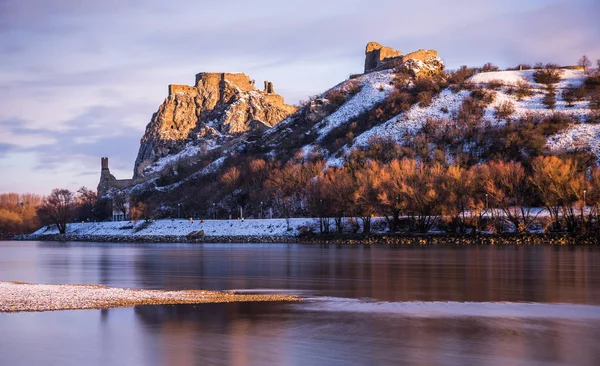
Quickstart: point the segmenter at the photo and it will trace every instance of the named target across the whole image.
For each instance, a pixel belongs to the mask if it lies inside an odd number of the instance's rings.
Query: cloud
[[[97,172],[98,156],[111,156],[111,168],[121,177],[130,176],[143,129],[166,95],[167,84],[191,84],[196,73],[203,71],[246,71],[259,82],[267,79],[274,82],[276,90],[292,103],[323,91],[362,69],[365,43],[376,41],[408,52],[421,48],[436,48],[451,69],[463,64],[478,65],[490,61],[505,67],[524,62],[548,61],[573,64],[584,52],[592,59],[600,58],[599,29],[595,16],[600,13],[600,2],[593,0],[516,0],[494,1],[458,0],[454,1],[424,0],[416,2],[381,0],[375,4],[369,0],[293,1],[265,0],[192,1],[180,0],[165,1],[119,0],[90,1],[70,0],[0,0],[0,154],[6,171],[23,173],[25,167],[36,174],[54,184],[71,169],[71,176],[65,182],[77,181],[76,176],[92,179]],[[13,157],[22,164],[9,164]]]
[[[0,157],[1,157],[5,156],[8,152],[13,151],[13,150],[18,147],[16,145],[0,142]]]
[[[130,176],[133,168],[133,159],[136,155],[141,131],[137,128],[132,127],[126,122],[128,106],[109,107],[103,106],[93,106],[81,114],[70,120],[65,122],[66,129],[62,130],[40,129],[27,127],[23,121],[14,120],[0,122],[4,131],[3,136],[9,136],[19,144],[17,145],[4,143],[0,145],[0,152],[5,156],[11,153],[33,153],[37,158],[32,168],[43,174],[51,174],[59,171],[61,167],[67,164],[78,164],[85,174],[97,173],[97,161],[100,156],[111,156],[112,166],[117,172]],[[38,143],[38,139],[45,141],[45,143]]]

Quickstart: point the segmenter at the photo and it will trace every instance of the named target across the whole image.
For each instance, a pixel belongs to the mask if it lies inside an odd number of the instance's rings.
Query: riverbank
[[[490,233],[464,234],[430,233],[426,234],[404,233],[388,233],[376,230],[368,235],[360,233],[339,233],[320,234],[318,218],[293,218],[291,219],[234,220],[165,220],[130,222],[74,223],[67,225],[67,233],[60,235],[54,226],[44,227],[32,234],[17,236],[13,240],[28,240],[69,242],[73,241],[86,242],[163,243],[304,243],[327,244],[376,244],[399,245],[534,245],[540,244],[561,245],[600,245],[600,237],[597,233],[583,234],[555,233],[533,233],[517,234],[513,233],[495,234]]]
[[[120,307],[128,307],[142,305],[165,305],[213,303],[283,301],[300,301],[298,297],[283,295],[240,294],[225,292],[194,290],[180,291],[167,291],[114,288],[92,285],[57,285],[33,284],[14,282],[0,282],[0,312],[32,312],[62,310],[101,309]]]
[[[281,243],[351,245],[373,245],[377,244],[392,245],[453,245],[457,246],[480,245],[559,245],[563,246],[584,245],[600,245],[600,237],[596,234],[580,234],[558,233],[536,234],[479,234],[475,235],[465,234],[456,234],[432,233],[430,234],[373,234],[369,235],[357,234],[330,234],[326,235],[316,234],[305,234],[297,236],[211,236],[197,237],[170,235],[129,236],[60,234],[44,235],[33,235],[21,236],[14,239],[23,240],[69,242],[96,242],[119,243]]]

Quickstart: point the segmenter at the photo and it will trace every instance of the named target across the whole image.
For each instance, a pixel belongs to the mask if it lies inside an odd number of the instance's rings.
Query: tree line
[[[55,189],[47,196],[32,194],[24,194],[10,193],[0,194],[0,235],[9,236],[30,233],[45,225],[55,225],[60,232],[64,233],[69,222],[78,221],[88,222],[93,221],[103,221],[111,216],[111,202],[106,199],[98,199],[96,192],[82,186],[76,193],[66,189]]]
[[[257,200],[275,208],[279,217],[310,216],[320,218],[320,232],[343,232],[349,226],[354,226],[354,230],[369,234],[374,217],[383,217],[390,232],[427,232],[434,228],[454,233],[474,233],[482,231],[502,232],[509,231],[524,232],[534,230],[579,232],[599,230],[600,194],[600,169],[597,165],[587,166],[576,159],[553,156],[540,156],[531,160],[528,165],[512,161],[493,161],[467,167],[456,165],[446,165],[436,162],[427,163],[411,158],[393,159],[386,163],[370,160],[353,164],[348,162],[342,167],[326,167],[322,160],[290,162],[282,167],[267,169],[269,163],[261,159],[252,162],[246,166],[247,172],[237,167],[232,167],[223,173],[221,180],[231,194],[230,205],[242,205],[257,218]]]

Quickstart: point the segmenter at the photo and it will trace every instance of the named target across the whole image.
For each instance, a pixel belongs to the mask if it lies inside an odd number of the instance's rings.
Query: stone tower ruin
[[[101,170],[109,170],[108,163],[108,157],[101,157]]]
[[[365,63],[364,72],[366,73],[372,70],[378,68],[382,64],[391,60],[402,56],[402,52],[389,47],[383,46],[376,42],[371,42],[367,44],[365,52]]]

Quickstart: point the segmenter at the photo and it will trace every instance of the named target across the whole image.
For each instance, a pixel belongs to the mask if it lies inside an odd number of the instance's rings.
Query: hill
[[[257,91],[247,75],[231,81],[222,75],[216,82],[204,80],[206,74],[198,74],[195,87],[171,86],[169,96],[153,117],[142,140],[133,180],[118,181],[106,171],[98,192],[108,197],[124,193],[143,206],[144,215],[158,217],[174,216],[176,208],[183,209],[186,216],[223,217],[236,216],[241,206],[248,217],[260,217],[268,208],[277,216],[318,215],[319,205],[311,201],[311,183],[331,171],[348,169],[354,182],[358,172],[372,162],[386,166],[392,162],[409,158],[418,165],[468,168],[494,162],[509,162],[521,165],[529,174],[535,158],[552,156],[575,161],[580,172],[595,164],[600,157],[599,133],[600,79],[598,72],[549,64],[532,67],[522,65],[512,70],[500,71],[490,63],[481,68],[462,67],[454,71],[445,71],[443,62],[434,50],[421,50],[406,54],[371,42],[366,48],[365,71],[304,102],[297,108],[283,104],[283,99],[273,94],[272,84],[265,82],[265,91]],[[348,199],[356,200],[356,192],[348,192]]]

